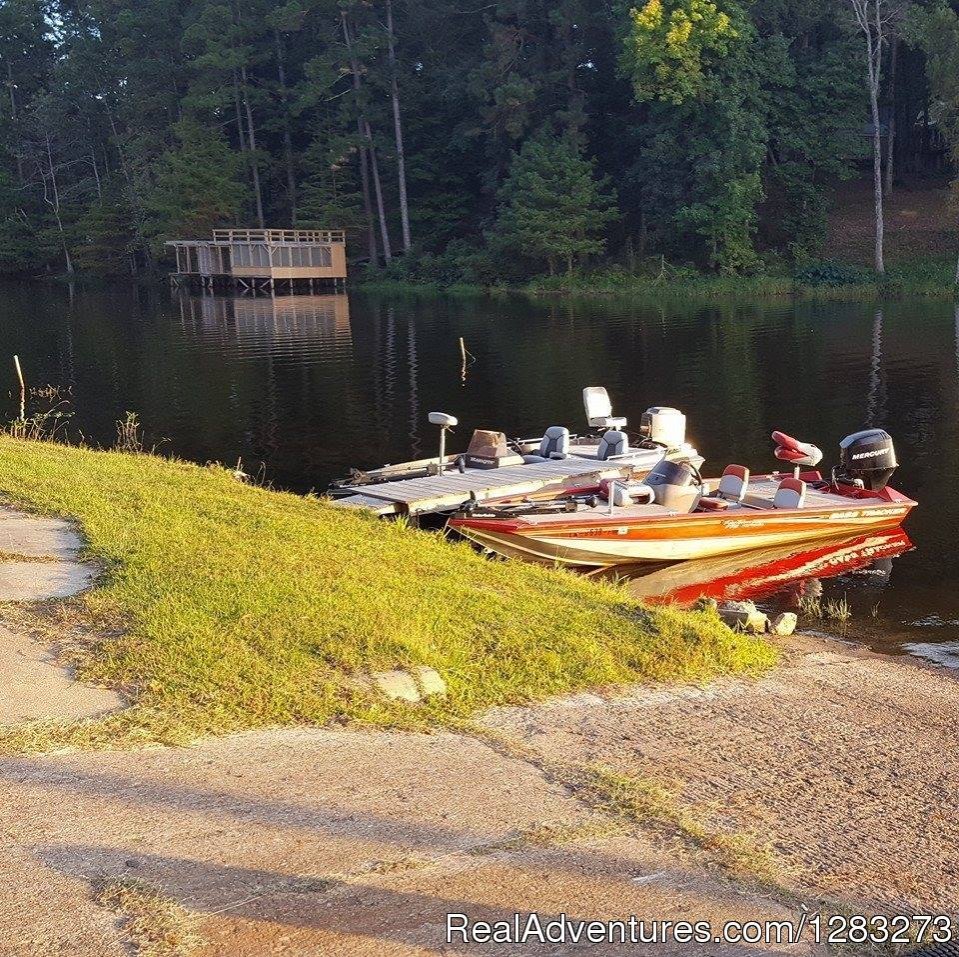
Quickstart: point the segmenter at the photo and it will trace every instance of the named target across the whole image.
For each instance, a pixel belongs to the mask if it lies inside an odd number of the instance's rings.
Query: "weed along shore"
[[[630,597],[624,585],[527,564],[493,560],[438,535],[242,482],[233,471],[141,454],[0,437],[0,489],[7,504],[0,522],[34,512],[52,545],[97,571],[93,587],[67,599],[4,606],[0,618],[9,635],[47,654],[33,668],[70,664],[75,689],[99,688],[115,697],[102,712],[0,724],[0,810],[10,850],[0,868],[0,919],[11,954],[86,957],[287,954],[300,957],[452,952],[510,954],[529,950],[480,943],[484,926],[567,917],[614,922],[631,914],[662,922],[702,921],[719,939],[652,948],[657,953],[740,955],[736,927],[800,927],[801,917],[955,909],[959,831],[942,819],[958,769],[948,742],[959,715],[959,683],[944,672],[804,635],[781,639],[731,631],[711,609],[650,608]],[[784,929],[768,953],[825,954],[825,946],[807,926],[794,941]],[[609,941],[587,948],[566,941],[555,954],[610,954]],[[929,852],[921,823],[938,813],[937,854]],[[849,761],[868,734],[869,761]]]

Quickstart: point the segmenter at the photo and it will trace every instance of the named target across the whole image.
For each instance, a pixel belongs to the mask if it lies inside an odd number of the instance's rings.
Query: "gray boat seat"
[[[597,458],[600,460],[606,460],[628,454],[630,450],[628,437],[626,433],[620,430],[613,429],[606,432],[600,441],[597,452]]]
[[[803,507],[807,488],[806,483],[798,479],[790,477],[781,481],[776,491],[772,507],[779,509],[798,509]]]
[[[731,465],[726,467],[720,480],[716,496],[730,502],[742,502],[748,488],[750,473],[748,468],[737,465]]]
[[[722,510],[741,507],[748,488],[750,473],[748,468],[737,465],[730,465],[725,469],[715,492],[710,495],[704,496],[700,501],[700,507],[705,510]]]
[[[552,460],[564,459],[568,457],[570,446],[570,431],[565,426],[552,426],[546,429],[539,447],[538,454],[523,455],[524,463],[530,464]]]
[[[588,423],[591,428],[622,429],[627,425],[627,419],[622,417],[613,417],[612,412],[612,405],[607,390],[603,387],[586,387],[583,391],[584,406]]]

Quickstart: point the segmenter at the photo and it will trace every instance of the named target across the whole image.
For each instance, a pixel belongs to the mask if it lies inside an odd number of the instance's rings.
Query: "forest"
[[[752,274],[819,255],[832,198],[846,180],[867,180],[876,205],[875,271],[883,272],[882,199],[904,178],[950,181],[959,153],[959,1],[927,0],[351,0],[1,0],[0,22],[0,276],[149,275],[169,267],[164,240],[206,236],[215,225],[346,228],[351,261],[371,274],[403,280],[491,283],[609,263],[633,265],[651,257],[721,274]],[[956,207],[944,200],[940,216],[954,221]]]

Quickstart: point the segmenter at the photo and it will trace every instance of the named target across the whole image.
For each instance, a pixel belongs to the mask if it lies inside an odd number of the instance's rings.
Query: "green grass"
[[[662,272],[656,269],[633,272],[617,267],[537,278],[528,284],[526,291],[534,295],[548,294],[595,295],[609,296],[626,295],[658,300],[675,298],[724,299],[740,297],[759,298],[778,298],[791,295],[794,291],[793,280],[787,275],[728,276],[700,273],[690,268],[670,266],[664,262]]]
[[[627,820],[643,825],[653,824],[672,828],[697,847],[712,855],[723,869],[734,876],[774,884],[781,877],[782,865],[774,858],[770,847],[748,834],[718,831],[707,824],[702,816],[680,801],[675,789],[658,782],[621,773],[602,766],[585,768],[579,790],[611,812]]]
[[[805,282],[783,271],[753,276],[726,276],[699,272],[691,267],[676,267],[656,259],[651,263],[646,261],[633,272],[619,266],[577,270],[572,273],[536,277],[525,284],[510,286],[444,285],[379,279],[361,282],[362,288],[370,291],[410,296],[444,294],[464,295],[503,294],[511,291],[536,296],[589,296],[606,297],[627,296],[647,301],[666,301],[678,299],[717,300],[798,298],[811,300],[874,301],[916,298],[950,300],[959,296],[959,286],[955,283],[956,262],[954,257],[924,257],[893,263],[882,280],[866,268],[840,263],[835,266],[849,274],[849,279],[832,282]]]
[[[65,728],[32,727],[0,738],[7,750],[106,744],[124,740],[183,740],[193,736],[275,724],[327,722],[336,718],[411,727],[458,720],[485,706],[528,701],[578,689],[647,680],[702,680],[721,673],[758,671],[774,662],[775,651],[765,642],[730,632],[713,613],[643,608],[619,587],[536,566],[487,560],[463,543],[335,508],[325,502],[242,484],[228,470],[139,455],[0,437],[0,493],[23,507],[76,519],[107,572],[101,586],[83,598],[86,612],[103,639],[83,646],[81,676],[128,692],[136,706],[102,721]],[[367,673],[418,664],[434,666],[448,682],[449,695],[424,707],[388,704],[355,679]]]

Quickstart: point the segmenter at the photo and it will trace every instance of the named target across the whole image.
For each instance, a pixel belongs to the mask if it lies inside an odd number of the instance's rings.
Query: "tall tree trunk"
[[[379,264],[379,257],[376,239],[370,190],[368,157],[364,139],[359,148],[358,153],[361,177],[361,189],[364,206],[364,212],[367,222],[367,242],[368,254],[372,265],[376,268]],[[358,123],[360,135],[362,136],[362,119]]]
[[[367,245],[368,253],[372,266],[377,267],[379,263],[370,189],[367,148],[361,99],[361,83],[358,62],[353,54],[352,41],[346,11],[341,11],[341,17],[344,40],[351,68],[355,106],[357,113],[357,127],[359,138],[359,146],[358,150],[361,176],[361,187],[367,226]]]
[[[880,275],[885,275],[884,254],[883,179],[882,172],[882,147],[879,106],[879,98],[882,76],[882,51],[885,40],[886,27],[892,22],[895,12],[891,8],[890,0],[848,0],[864,38],[866,57],[866,78],[873,129],[873,167],[875,222],[875,270]]]
[[[50,135],[46,134],[45,139],[52,192],[52,199],[47,200],[54,214],[57,224],[64,256],[67,275],[72,277],[75,272],[67,242],[60,212],[60,199],[56,173],[53,162]]]
[[[289,208],[291,224],[295,226],[297,222],[297,208],[296,185],[289,111],[289,95],[286,81],[285,60],[282,38],[279,28],[274,28],[274,36],[278,81],[280,93],[282,117],[284,163],[285,167]]]
[[[246,138],[241,109],[241,103],[238,73],[234,67],[233,74],[233,93],[235,117],[235,122],[237,127],[239,148],[241,153],[246,153]]]
[[[884,238],[882,150],[879,103],[883,37],[881,13],[883,0],[853,0],[857,13],[861,10],[860,25],[864,33],[867,58],[867,81],[873,130],[873,161],[875,240],[874,256],[876,273],[885,275],[884,256]],[[870,2],[875,9],[874,22],[870,15]]]
[[[883,276],[885,272],[884,259],[884,221],[882,167],[881,135],[877,92],[873,89],[870,94],[871,108],[874,128],[873,137],[873,162],[875,229],[875,268],[877,273]]]
[[[15,147],[18,185],[22,187],[24,183],[23,159],[20,136],[20,129],[18,108],[16,96],[16,90],[13,77],[12,63],[7,62],[7,75],[11,112],[11,117],[14,133],[14,143]]]
[[[384,261],[388,264],[392,261],[392,254],[382,188],[375,148],[369,123],[364,119],[363,124],[368,148],[379,222]]]
[[[95,151],[91,148],[90,156],[91,164],[94,177],[96,190],[98,199],[102,200],[102,189],[98,166]]]
[[[386,19],[388,42],[388,52],[391,75],[391,94],[397,158],[399,198],[403,246],[405,252],[409,251],[412,244],[408,202],[404,144],[395,50],[395,37],[392,0],[386,0]]]
[[[264,210],[258,164],[255,128],[249,94],[246,66],[244,64],[241,68],[241,90],[247,123],[247,134],[249,146],[250,165],[255,197],[257,219],[260,230],[265,228]]]
[[[896,122],[897,118],[896,107],[897,103],[896,90],[897,65],[899,45],[898,39],[894,38],[892,44],[889,77],[890,106],[887,133],[887,141],[884,190],[887,197],[893,193],[895,165]]]

